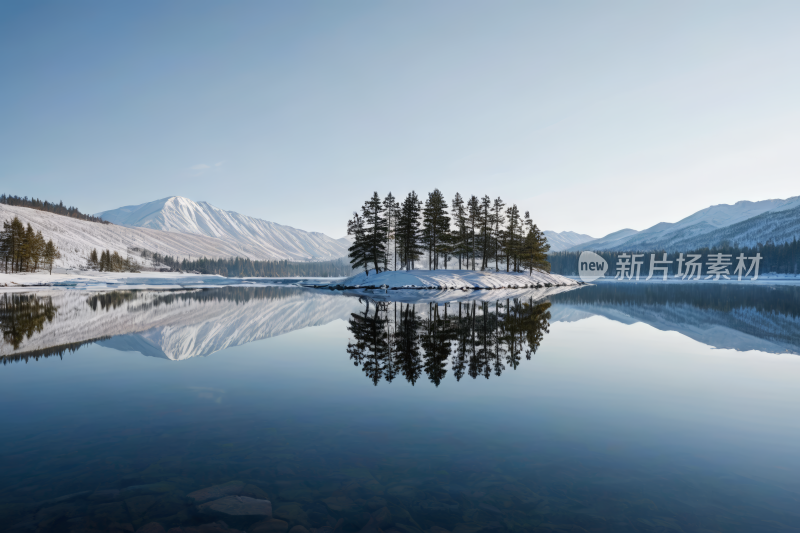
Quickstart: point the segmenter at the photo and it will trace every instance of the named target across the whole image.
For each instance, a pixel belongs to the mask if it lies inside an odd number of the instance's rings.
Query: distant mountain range
[[[778,243],[788,242],[800,237],[800,196],[783,200],[741,201],[732,205],[722,204],[703,209],[675,223],[662,222],[644,230],[623,229],[600,238],[581,242],[563,249],[569,251],[599,250],[614,251],[632,251],[655,250],[679,251],[716,246],[726,242],[743,246],[750,246],[771,241]]]
[[[130,227],[147,228],[168,232],[205,236],[220,239],[240,250],[242,256],[269,259],[286,259],[300,261],[328,260],[346,256],[350,242],[345,238],[335,239],[318,232],[310,232],[221,209],[206,202],[196,202],[178,195],[139,205],[127,206],[99,213],[95,215],[114,224]]]
[[[557,232],[546,230],[542,233],[544,233],[551,248],[551,251],[561,251],[583,243],[595,239],[591,236],[570,231]]]

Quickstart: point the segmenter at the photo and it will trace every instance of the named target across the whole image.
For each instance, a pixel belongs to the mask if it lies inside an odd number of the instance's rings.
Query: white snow
[[[550,251],[561,251],[588,241],[595,240],[595,238],[591,236],[570,231],[557,232],[548,230],[545,230],[544,233],[550,246]]]
[[[534,274],[463,270],[421,270],[399,271],[384,271],[378,274],[371,270],[369,275],[363,272],[336,283],[348,287],[377,287],[386,286],[390,288],[426,288],[435,289],[439,288],[454,289],[489,289],[518,288],[548,284],[560,286],[575,286],[579,285],[578,281],[566,277],[534,270]]]
[[[7,274],[0,272],[0,293],[4,292],[26,290],[31,287],[58,289],[89,290],[94,291],[132,289],[141,290],[153,289],[162,290],[174,288],[207,288],[241,286],[285,286],[293,284],[298,287],[300,283],[313,284],[321,284],[345,279],[343,278],[325,278],[303,277],[281,278],[230,278],[214,275],[168,272],[143,272],[139,273],[121,272],[102,272],[82,270],[65,270],[51,275],[44,272]]]
[[[116,225],[91,222],[27,208],[0,204],[0,221],[11,220],[16,215],[26,226],[29,222],[35,230],[41,230],[46,241],[52,239],[62,254],[62,258],[56,262],[56,267],[71,268],[80,268],[85,266],[91,249],[117,251],[122,257],[126,257],[128,248],[142,248],[165,255],[171,255],[180,259],[206,257],[210,258],[241,257],[264,260],[272,258],[264,254],[248,251],[234,242],[230,243],[224,240],[205,236],[165,232],[146,228],[132,228]],[[140,262],[144,261],[134,253],[133,258]],[[278,259],[290,259],[285,256]]]
[[[144,204],[124,207],[95,214],[115,224],[132,227],[147,228],[169,232],[212,237],[230,243],[242,251],[237,253],[242,256],[302,261],[311,260],[328,260],[346,256],[349,243],[346,239],[334,239],[322,233],[305,231],[218,208],[206,202],[198,202],[179,196],[173,196]]]

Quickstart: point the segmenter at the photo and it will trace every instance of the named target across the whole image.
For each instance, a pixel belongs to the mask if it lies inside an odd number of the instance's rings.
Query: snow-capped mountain
[[[316,260],[328,260],[346,256],[350,243],[346,238],[334,239],[322,233],[305,231],[218,208],[206,202],[198,202],[179,196],[174,196],[147,203],[102,212],[95,215],[113,223],[124,226],[154,229],[167,232],[206,236],[222,240],[238,248],[241,256],[256,256],[263,259],[284,259],[301,261]]]
[[[550,246],[550,251],[561,251],[594,239],[591,236],[570,231],[557,232],[548,230],[545,230],[544,233]]]
[[[191,235],[172,233],[145,228],[133,228],[116,225],[86,221],[29,208],[0,204],[0,222],[10,220],[17,216],[25,226],[30,223],[35,230],[41,231],[46,241],[52,239],[63,257],[55,262],[55,268],[85,268],[87,260],[92,249],[102,250],[107,249],[126,257],[131,249],[137,248],[181,258],[191,258],[206,257],[213,258],[238,256],[253,259],[267,259],[260,255],[243,253],[237,243],[200,235]],[[133,258],[142,263],[146,262],[132,251]]]
[[[771,240],[777,243],[790,241],[795,237],[800,237],[800,196],[781,200],[766,200],[757,202],[741,201],[732,205],[722,204],[703,209],[675,223],[662,222],[642,231],[621,230],[601,238],[581,243],[568,249],[570,251],[595,250],[666,250],[671,251],[718,245],[725,241],[745,246],[751,246]]]

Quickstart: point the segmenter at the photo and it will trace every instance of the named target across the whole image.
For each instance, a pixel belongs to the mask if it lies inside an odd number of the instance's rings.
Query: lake
[[[55,290],[0,294],[2,436],[0,443],[0,521],[5,531],[245,531],[438,533],[632,531],[799,531],[800,516],[800,287],[686,284],[678,286],[608,283],[574,289],[495,291],[415,291],[343,293],[286,286],[126,291]],[[230,514],[202,503],[231,495],[271,501],[272,517]]]

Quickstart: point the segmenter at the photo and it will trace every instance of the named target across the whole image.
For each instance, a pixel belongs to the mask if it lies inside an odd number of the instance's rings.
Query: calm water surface
[[[271,500],[274,518],[222,518],[231,530],[282,531],[299,525],[319,532],[642,531],[799,531],[800,525],[800,292],[798,288],[686,285],[675,287],[609,284],[564,292],[483,291],[458,302],[451,293],[346,295],[287,287],[233,288],[190,291],[124,291],[100,293],[68,290],[0,295],[3,364],[0,368],[0,524],[8,531],[133,531],[151,522],[188,531],[221,518],[199,512],[191,492],[232,481],[233,493]]]

